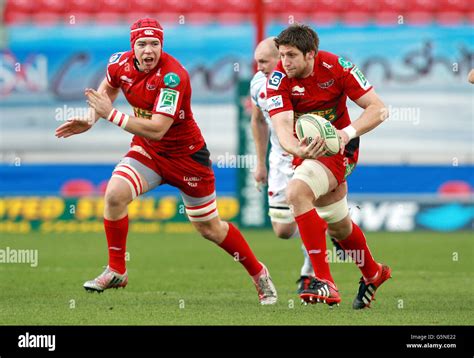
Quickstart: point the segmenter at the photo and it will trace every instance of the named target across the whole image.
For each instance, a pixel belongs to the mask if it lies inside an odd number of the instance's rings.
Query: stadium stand
[[[81,22],[98,22],[105,24],[129,23],[132,16],[147,14],[163,15],[163,22],[176,22],[181,16],[194,24],[214,22],[221,24],[232,24],[248,21],[253,10],[253,2],[237,0],[162,0],[156,1],[134,0],[123,1],[119,0],[72,0],[67,2],[60,0],[41,0],[37,1],[21,0],[7,0],[4,12],[4,17],[6,25],[23,24],[30,21],[39,25],[52,25],[69,21],[71,15]],[[447,25],[474,22],[474,2],[465,0],[379,0],[375,1],[355,0],[340,1],[334,0],[265,0],[264,4],[271,22],[281,22],[312,20],[323,25],[339,22],[352,25],[366,25],[373,22],[379,25],[395,25],[399,16],[406,17],[407,21],[416,24],[427,24],[435,22]]]

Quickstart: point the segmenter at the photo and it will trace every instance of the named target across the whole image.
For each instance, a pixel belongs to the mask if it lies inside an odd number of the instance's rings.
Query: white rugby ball
[[[340,140],[335,128],[332,124],[323,117],[313,114],[303,114],[298,119],[295,126],[296,134],[300,140],[307,136],[309,145],[315,138],[322,137],[325,139],[325,148],[327,152],[324,156],[331,156],[337,154],[340,150]]]

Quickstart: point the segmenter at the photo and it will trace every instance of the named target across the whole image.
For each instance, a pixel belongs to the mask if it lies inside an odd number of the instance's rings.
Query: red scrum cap
[[[138,20],[132,24],[130,34],[131,46],[133,50],[136,40],[140,38],[147,37],[152,37],[157,38],[161,41],[161,46],[163,46],[163,36],[164,32],[162,27],[159,22],[153,19],[149,18],[144,18]]]

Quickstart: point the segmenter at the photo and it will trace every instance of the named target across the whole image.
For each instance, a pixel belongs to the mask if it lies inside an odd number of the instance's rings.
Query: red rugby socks
[[[350,254],[366,279],[369,279],[373,277],[377,274],[379,267],[372,255],[367,245],[366,239],[362,231],[356,224],[352,222],[352,232],[346,239],[338,241],[342,248]]]
[[[295,217],[301,237],[311,260],[314,269],[319,279],[328,280],[334,283],[326,257],[326,231],[327,225],[325,221],[319,217],[315,209],[312,209],[307,212]]]
[[[251,276],[255,276],[261,272],[263,268],[262,264],[258,261],[251,249],[239,230],[232,224],[228,222],[229,228],[226,238],[219,246],[223,249],[228,253],[233,256],[235,260],[240,262],[245,268]]]
[[[104,219],[104,223],[105,231],[107,239],[109,256],[109,265],[110,269],[117,272],[121,274],[125,273],[126,269],[125,262],[126,242],[128,231],[128,223],[129,225],[128,214],[123,218],[115,221]]]

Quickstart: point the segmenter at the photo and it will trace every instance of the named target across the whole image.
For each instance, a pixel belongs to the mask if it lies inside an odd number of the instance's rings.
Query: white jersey
[[[260,109],[270,129],[270,135],[271,151],[280,156],[288,156],[291,161],[292,158],[290,155],[284,151],[279,142],[278,138],[274,129],[272,125],[271,119],[267,109],[266,96],[266,86],[267,78],[263,72],[260,71],[255,74],[250,83],[250,93],[252,102]]]
[[[286,188],[294,173],[292,162],[293,157],[285,151],[281,146],[275,131],[272,125],[271,119],[267,110],[266,93],[266,86],[267,78],[262,71],[258,71],[254,76],[250,84],[251,101],[261,110],[270,129],[270,135],[271,149],[269,155],[268,192],[269,208],[270,206],[269,214],[271,218],[272,222],[287,223],[292,223],[294,219],[290,212],[286,199]]]

